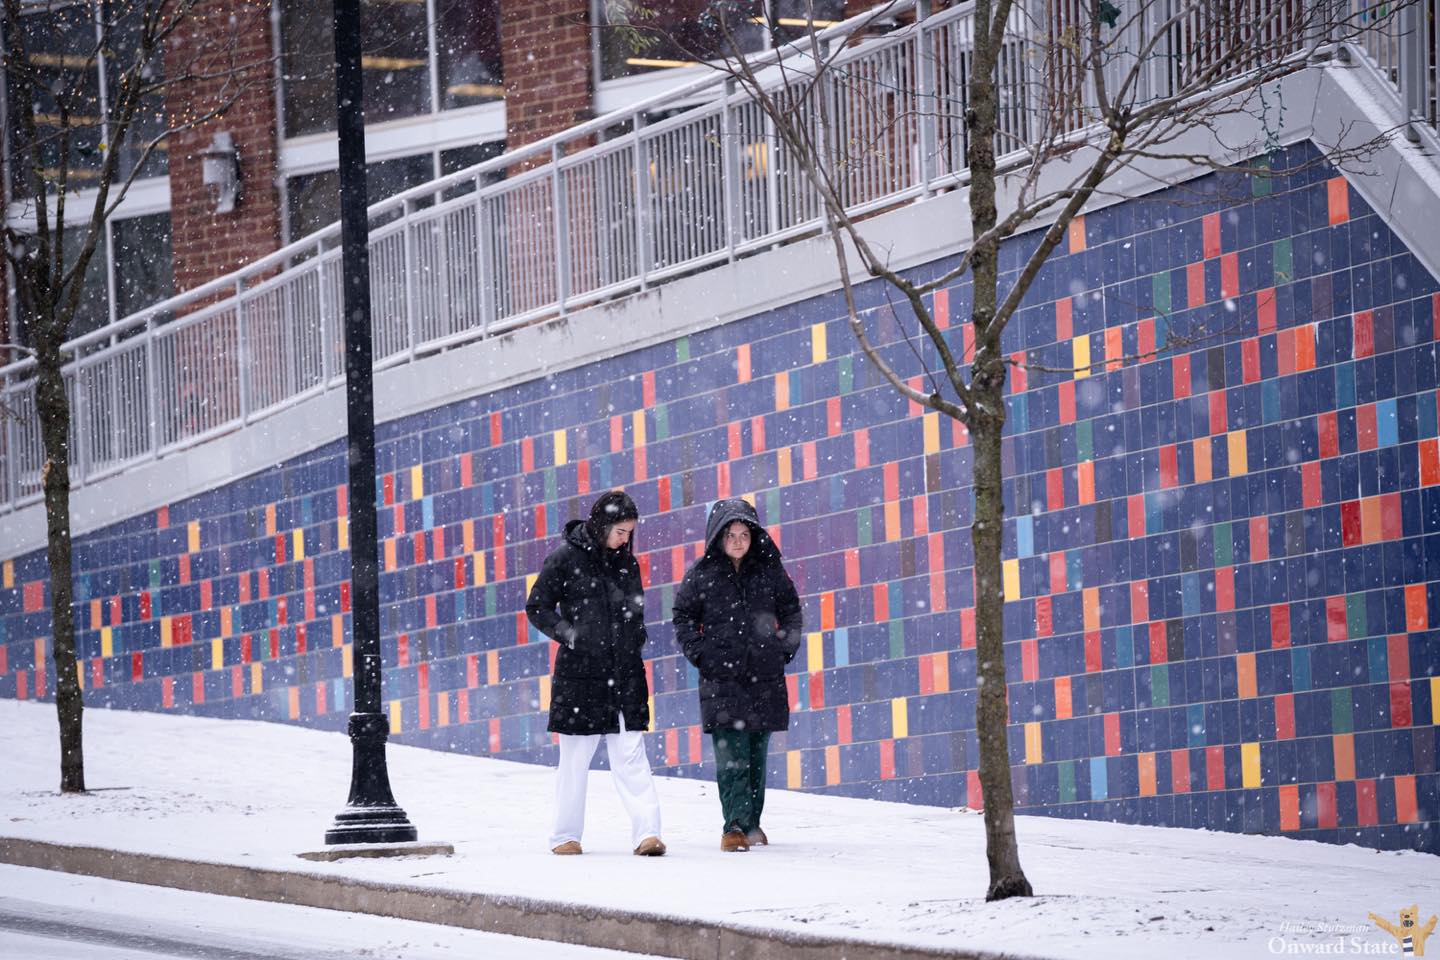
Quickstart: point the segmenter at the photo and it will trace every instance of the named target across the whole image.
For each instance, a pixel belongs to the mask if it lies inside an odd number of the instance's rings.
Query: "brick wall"
[[[238,1],[214,7],[204,6],[167,49],[166,69],[171,78],[188,73],[225,73],[214,78],[174,85],[166,102],[171,123],[184,123],[219,108],[224,115],[172,136],[169,144],[175,289],[187,290],[240,267],[276,249],[282,241],[279,196],[275,181],[278,149],[270,4],[253,0]],[[215,132],[230,132],[241,158],[241,199],[232,213],[217,214],[202,182],[201,152],[210,144]]]
[[[502,4],[502,36],[507,118],[507,146],[512,149],[530,143],[592,118],[592,88],[593,66],[588,3],[584,0],[519,0]]]

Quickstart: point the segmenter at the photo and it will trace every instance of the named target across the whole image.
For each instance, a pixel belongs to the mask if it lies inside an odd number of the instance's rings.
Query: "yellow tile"
[[[798,789],[802,786],[801,767],[801,758],[799,750],[789,750],[786,755],[787,765],[787,789]]]
[[[107,658],[113,656],[113,639],[112,628],[108,627],[104,627],[101,631],[101,640],[102,656]]]
[[[494,685],[499,683],[498,650],[489,650],[486,656],[487,677],[486,679],[487,685]]]
[[[807,668],[809,672],[816,672],[822,670],[824,665],[823,648],[823,634],[818,632],[806,634],[807,648]]]
[[[423,469],[421,465],[415,465],[410,468],[411,492],[411,498],[417,500],[423,498],[424,494]]]
[[[5,561],[3,565],[3,587],[8,589],[14,587],[14,566],[13,561]]]
[[[263,680],[262,667],[259,662],[252,662],[251,667],[251,695],[260,695],[263,691]]]
[[[1020,593],[1018,559],[1011,559],[1002,561],[1004,598],[1007,602],[1019,599]]]
[[[634,446],[638,447],[646,445],[646,424],[644,410],[636,410],[632,415]]]
[[[397,563],[397,554],[396,543],[394,539],[388,539],[384,541],[384,562],[386,571],[392,571],[396,569]]]
[[[825,747],[824,755],[825,759],[826,785],[831,786],[838,784],[841,778],[841,767],[839,753],[839,747],[835,745],[830,745]]]
[[[779,485],[789,485],[792,480],[791,452],[789,447],[781,447],[776,451],[777,459],[777,469]]]
[[[76,664],[78,685],[81,690],[85,690],[85,665],[83,661],[77,661]]]
[[[338,518],[337,525],[337,535],[338,549],[343,550],[349,549],[348,534],[348,516]]]
[[[940,426],[938,413],[929,413],[923,416],[923,440],[924,450],[926,454],[938,453],[940,449]]]
[[[1431,677],[1430,683],[1431,691],[1432,717],[1432,723],[1436,725],[1440,725],[1440,676]]]
[[[1072,343],[1073,366],[1075,371],[1074,375],[1076,379],[1088,377],[1090,373],[1091,356],[1090,345],[1090,339],[1088,334],[1073,338]]]
[[[539,709],[542,711],[549,711],[551,702],[551,677],[547,675],[542,675],[538,678],[539,684]]]
[[[473,556],[473,577],[475,585],[482,586],[486,584],[486,577],[484,557],[484,551],[478,551]]]
[[[746,502],[752,507],[756,507],[756,494],[752,491],[747,493],[741,494],[740,498]]]
[[[474,538],[474,521],[467,519],[462,523],[462,534],[463,552],[467,554],[473,553],[475,549]]]
[[[212,669],[219,670],[223,668],[224,664],[224,647],[223,640],[219,638],[214,638],[211,642],[211,651]]]
[[[1258,742],[1247,742],[1241,744],[1242,776],[1242,786],[1247,789],[1260,787],[1261,781],[1260,746]]]
[[[347,643],[342,646],[342,677],[349,678],[353,676],[353,646]]]
[[[344,646],[343,615],[336,614],[331,617],[332,648],[338,648]]]
[[[389,705],[390,719],[390,734],[400,734],[402,731],[401,723],[402,719],[402,713],[400,701],[391,701]]]
[[[1092,632],[1100,629],[1100,604],[1098,587],[1084,588],[1082,593],[1083,625],[1086,632]]]
[[[1025,763],[1030,764],[1037,764],[1043,762],[1042,749],[1041,724],[1037,722],[1026,722],[1025,727],[1025,748],[1026,756]]]
[[[554,462],[556,466],[567,464],[567,434],[565,430],[561,429],[554,431]]]
[[[449,712],[449,698],[447,693],[443,692],[439,692],[435,694],[436,702],[437,726],[448,726],[450,721]],[[541,678],[548,680],[548,678]]]
[[[266,506],[265,511],[265,518],[266,532],[267,536],[271,536],[275,535],[277,528],[276,507],[273,503]]]
[[[1246,474],[1248,469],[1246,431],[1242,429],[1228,433],[1228,439],[1229,476],[1235,476]]]
[[[906,697],[899,697],[891,699],[892,713],[892,739],[902,739],[908,736],[908,702]]]
[[[305,554],[304,535],[302,529],[297,528],[292,533],[293,548],[292,553],[292,560],[296,562],[305,560]]]
[[[191,521],[188,525],[187,529],[188,537],[188,551],[192,553],[199,551],[201,547],[200,526],[198,521]]]
[[[539,575],[533,572],[525,577],[525,597],[528,598]]]
[[[827,343],[825,326],[823,322],[812,325],[812,363],[817,364],[824,362],[827,358]]]
[[[901,516],[900,505],[898,501],[885,502],[884,512],[885,520],[885,536],[887,541],[898,541],[901,537]]]
[[[173,642],[172,627],[172,622],[170,617],[161,617],[161,642],[162,648],[167,648],[171,647]]]

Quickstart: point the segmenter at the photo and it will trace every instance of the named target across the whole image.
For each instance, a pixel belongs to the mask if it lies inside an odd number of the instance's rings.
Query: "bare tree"
[[[817,28],[813,0],[807,0],[808,27],[787,59],[743,52],[736,41],[740,22],[753,22],[752,4],[711,0],[704,14],[710,29],[726,38],[721,53],[694,51],[750,94],[774,132],[768,148],[813,189],[824,231],[832,238],[851,329],[865,356],[893,388],[911,401],[962,423],[973,440],[975,599],[978,701],[976,719],[989,867],[988,900],[1032,895],[1017,852],[1007,731],[1008,691],[1004,664],[1001,441],[1005,420],[1004,390],[1011,365],[1075,376],[1139,358],[1074,358],[1072,363],[1042,365],[1003,354],[1001,337],[1047,260],[1088,202],[1106,197],[1119,176],[1141,163],[1179,161],[1217,169],[1227,166],[1217,154],[1262,155],[1272,145],[1262,140],[1219,149],[1232,119],[1271,130],[1269,86],[1347,41],[1396,23],[1405,0],[1377,18],[1373,12],[1315,0],[1129,0],[1039,0],[972,0],[955,31],[921,41],[913,71],[930,71],[930,94],[920,97],[901,72],[875,68],[847,53],[850,40],[873,27],[902,28],[920,4],[893,1],[873,8],[849,37]],[[874,208],[873,183],[907,162],[919,148],[954,172],[932,187],[969,186],[970,242],[955,268],[919,283],[891,268],[885,251],[868,241],[856,206]],[[926,371],[929,390],[911,385],[873,344],[855,300],[852,261],[882,281],[904,301],[913,324],[905,333],[930,345],[942,369]],[[969,275],[974,291],[968,319],[974,354],[960,356],[926,298]],[[654,4],[609,0],[609,21],[642,50],[660,19]],[[1021,231],[1044,231],[1007,289],[1001,287],[1000,244]],[[916,120],[933,121],[934,140],[914,143]],[[1375,140],[1324,157],[1330,163],[1377,147]],[[1191,146],[1196,132],[1204,134],[1205,148]]]
[[[104,238],[108,222],[136,180],[152,169],[149,163],[174,135],[221,117],[247,86],[269,80],[270,60],[240,62],[241,37],[268,16],[268,4],[256,0],[4,0],[0,24],[5,85],[10,203],[34,218],[33,230],[5,223],[5,252],[33,353],[38,417],[44,454],[42,477],[46,519],[57,709],[60,729],[62,793],[85,790],[82,733],[83,701],[77,668],[73,601],[70,503],[71,409],[62,368],[71,358],[65,348],[83,299],[85,274]],[[204,90],[179,111],[166,110],[167,97],[175,90]],[[66,207],[84,190],[83,217],[68,216]]]

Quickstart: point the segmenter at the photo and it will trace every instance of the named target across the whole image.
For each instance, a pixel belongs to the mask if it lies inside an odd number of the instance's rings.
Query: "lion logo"
[[[1397,940],[1405,957],[1423,957],[1425,953],[1425,943],[1437,925],[1437,917],[1433,914],[1423,927],[1418,926],[1419,918],[1418,904],[1399,910],[1399,924],[1394,924],[1372,912],[1368,914],[1370,920]]]

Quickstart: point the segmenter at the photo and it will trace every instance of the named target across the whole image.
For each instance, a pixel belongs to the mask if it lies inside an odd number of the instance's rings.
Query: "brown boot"
[[[745,852],[749,850],[749,844],[745,833],[737,828],[733,828],[722,834],[721,848],[723,852]]]
[[[583,853],[581,845],[578,841],[571,840],[563,843],[553,848],[552,853],[556,855],[579,855]]]
[[[762,829],[757,827],[746,835],[748,845],[755,846],[768,845],[768,838]]]
[[[638,856],[663,856],[666,852],[666,845],[657,837],[652,836],[644,838],[635,849],[634,854]]]

